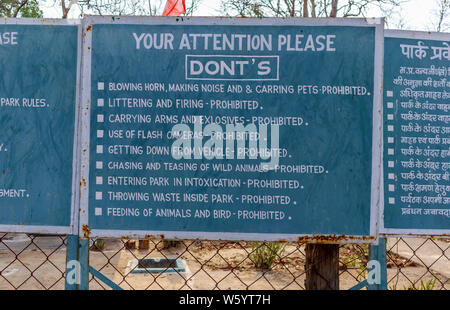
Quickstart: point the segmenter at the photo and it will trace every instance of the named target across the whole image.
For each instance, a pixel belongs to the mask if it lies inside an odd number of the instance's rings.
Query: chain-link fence
[[[176,290],[217,290],[238,289],[261,290],[305,290],[306,262],[305,244],[282,242],[237,242],[157,239],[150,240],[97,239],[90,239],[89,265],[123,289]],[[50,236],[23,234],[0,233],[0,289],[64,289],[67,240],[66,236]],[[431,289],[438,290],[450,288],[450,240],[440,240],[416,238],[388,238],[387,247],[387,275],[388,289]],[[369,245],[348,244],[339,247],[339,288],[345,290],[354,286],[367,278],[367,263],[369,259]],[[100,278],[91,274],[89,281],[89,289],[112,289]]]
[[[50,235],[17,234],[9,233],[0,233],[0,290],[19,289],[64,289],[65,283],[66,256],[67,240],[66,236]]]
[[[450,290],[450,240],[423,238],[389,238],[386,247],[387,251],[388,289],[397,290],[403,290],[407,289],[418,290]]]

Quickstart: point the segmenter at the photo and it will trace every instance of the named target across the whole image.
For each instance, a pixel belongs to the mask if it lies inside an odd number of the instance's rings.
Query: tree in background
[[[43,17],[43,12],[39,7],[38,0],[0,0],[0,17],[9,17],[14,18],[18,17],[39,18]]]
[[[48,7],[53,7],[58,8],[61,12],[61,18],[66,19],[69,17],[69,12],[73,11],[75,7],[79,10],[80,16],[87,15],[116,15],[147,16],[153,16],[162,15],[166,0],[39,0],[42,4],[46,3]],[[198,7],[202,0],[186,0],[186,12],[182,15],[187,16],[191,16]]]
[[[60,5],[62,12],[62,17],[63,19],[67,19],[68,17],[68,15],[71,9],[78,1],[76,0],[71,0],[66,2],[66,0],[60,0]]]
[[[86,14],[105,15],[127,15],[152,16],[161,15],[163,11],[166,1],[164,0],[78,0],[78,5],[82,15]],[[191,16],[198,7],[202,0],[186,0],[186,12],[182,15]]]
[[[319,17],[364,17],[368,10],[372,6],[376,6],[384,12],[388,12],[397,7],[407,0],[222,0],[222,8],[225,13],[230,16],[251,17]]]
[[[450,15],[450,1],[444,0],[434,0],[436,3],[436,7],[438,7],[434,10],[433,14],[436,18],[436,21],[431,24],[431,29],[430,30],[439,32],[446,31],[450,30],[450,21],[449,23]]]
[[[402,4],[410,3],[410,0],[220,0],[220,6],[216,9],[217,15],[225,16],[253,17],[365,17],[369,10],[375,7],[379,9],[381,16],[385,16],[386,26],[390,28],[405,29],[408,17],[401,13]],[[76,12],[73,16],[80,14],[81,16],[89,14],[96,15],[126,15],[157,16],[162,14],[166,0],[0,0],[0,17],[30,17],[39,18],[43,17],[43,12],[40,7],[54,7],[61,13],[60,17],[64,19],[69,17],[69,12]],[[429,18],[427,31],[450,31],[450,0],[423,0],[420,5],[424,8],[436,7],[431,12],[432,16]],[[209,0],[186,0],[186,9],[185,16],[192,16],[203,4],[207,5]]]

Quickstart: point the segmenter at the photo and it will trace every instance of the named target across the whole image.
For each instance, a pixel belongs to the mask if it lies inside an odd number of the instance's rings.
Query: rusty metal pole
[[[305,268],[306,272],[305,287],[308,290],[339,290],[339,245],[335,244],[306,244],[306,259]]]

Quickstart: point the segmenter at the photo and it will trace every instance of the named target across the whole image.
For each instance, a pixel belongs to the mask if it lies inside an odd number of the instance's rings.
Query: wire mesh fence
[[[389,238],[386,246],[387,250],[388,289],[397,290],[401,289],[416,290],[450,290],[450,240],[435,239],[427,238]]]
[[[7,233],[0,233],[0,290],[17,289],[38,289],[42,290],[57,289],[64,289],[65,279],[66,254],[67,240],[66,236],[48,235],[19,234]]]
[[[284,242],[238,242],[158,239],[142,240],[114,239],[90,239],[89,264],[123,289],[150,290],[226,290],[230,289],[245,290],[305,290],[306,266],[305,244]],[[64,289],[67,240],[66,236],[0,233],[0,289]],[[426,238],[388,238],[387,247],[387,275],[388,289],[397,290],[413,289],[424,290],[446,290],[450,288],[450,240],[437,240]],[[346,290],[366,279],[369,256],[369,244],[347,244],[339,247],[339,289]],[[95,290],[112,289],[97,277],[91,274],[89,280],[89,288]]]

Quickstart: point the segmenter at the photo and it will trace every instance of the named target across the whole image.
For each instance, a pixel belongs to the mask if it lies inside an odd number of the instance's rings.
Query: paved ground
[[[422,266],[429,266],[431,270],[440,274],[450,279],[450,242],[418,238],[409,238],[398,241],[398,238],[388,238],[387,247],[389,249],[393,252]]]

